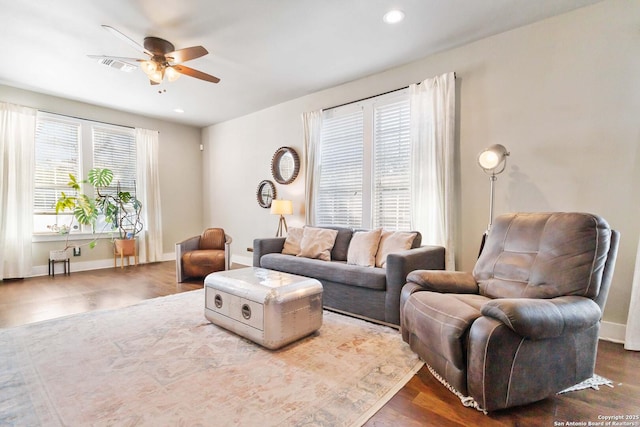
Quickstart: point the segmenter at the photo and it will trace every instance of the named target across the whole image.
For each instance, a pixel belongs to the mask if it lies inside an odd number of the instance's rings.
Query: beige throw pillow
[[[376,267],[386,268],[387,254],[397,252],[410,249],[417,234],[418,233],[382,231],[379,247],[376,256]]]
[[[297,255],[300,251],[300,245],[302,238],[304,229],[300,227],[290,227],[288,230],[287,236],[283,247],[282,254]]]
[[[382,228],[370,231],[360,231],[354,233],[349,245],[347,256],[347,264],[356,265],[367,267],[375,267],[376,253],[377,253],[382,233]]]
[[[297,256],[309,258],[320,259],[326,261],[331,261],[331,251],[335,243],[338,232],[337,230],[309,227],[304,227],[303,236],[300,245],[300,251]]]

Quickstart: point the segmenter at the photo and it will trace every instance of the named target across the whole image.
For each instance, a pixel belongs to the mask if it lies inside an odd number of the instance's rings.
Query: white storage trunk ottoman
[[[312,333],[322,326],[322,286],[318,280],[276,271],[253,267],[211,273],[205,279],[205,316],[209,321],[270,349],[276,349]]]

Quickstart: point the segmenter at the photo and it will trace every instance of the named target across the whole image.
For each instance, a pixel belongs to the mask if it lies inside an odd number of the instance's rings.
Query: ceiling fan
[[[183,62],[201,57],[209,53],[203,46],[195,46],[176,50],[173,44],[163,39],[155,37],[145,37],[143,46],[114,28],[107,25],[101,26],[136,49],[149,56],[149,59],[143,59],[98,55],[87,55],[91,58],[106,64],[110,61],[119,61],[132,67],[136,67],[135,63],[140,63],[141,68],[149,78],[151,85],[160,84],[166,76],[169,81],[174,81],[182,74],[217,84],[221,80],[216,77],[195,69],[182,65]]]

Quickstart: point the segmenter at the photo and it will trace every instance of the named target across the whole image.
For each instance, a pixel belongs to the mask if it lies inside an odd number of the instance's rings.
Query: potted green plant
[[[141,217],[142,203],[128,191],[121,191],[119,183],[114,191],[110,189],[113,179],[113,172],[106,168],[94,168],[89,171],[86,180],[78,181],[73,174],[69,174],[70,180],[67,185],[75,191],[76,195],[68,195],[63,192],[56,204],[56,213],[67,210],[72,211],[75,219],[82,225],[90,225],[94,234],[99,215],[104,215],[105,223],[112,226],[112,231],[117,231],[119,236],[113,240],[118,254],[133,255],[135,246],[135,236],[141,232],[143,228]],[[93,188],[92,192],[83,192],[81,184],[90,184]],[[96,238],[89,245],[92,249],[96,244]]]

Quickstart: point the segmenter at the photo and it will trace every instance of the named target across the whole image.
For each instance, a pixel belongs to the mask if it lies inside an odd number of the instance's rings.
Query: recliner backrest
[[[473,271],[474,276],[479,285],[481,294],[490,298],[551,298],[564,295],[575,295],[595,298],[599,292],[610,246],[612,232],[607,222],[599,216],[583,213],[516,213],[503,215],[495,219],[485,245]]]
[[[214,249],[223,250],[225,247],[225,234],[223,228],[207,228],[202,234],[200,240],[199,249],[204,250],[210,249]]]

